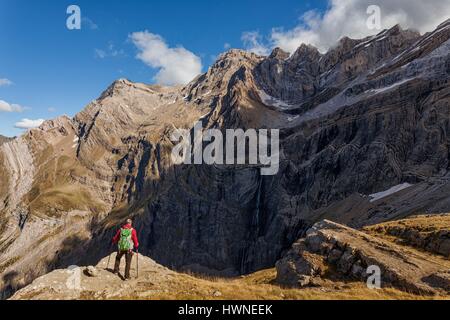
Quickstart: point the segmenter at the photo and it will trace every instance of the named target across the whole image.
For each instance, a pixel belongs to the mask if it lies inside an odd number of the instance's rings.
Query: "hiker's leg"
[[[119,273],[120,267],[120,261],[124,253],[118,251],[116,256],[114,269],[114,273]]]
[[[131,278],[130,273],[131,265],[133,254],[133,252],[131,251],[126,253],[126,263],[125,274],[125,278]]]

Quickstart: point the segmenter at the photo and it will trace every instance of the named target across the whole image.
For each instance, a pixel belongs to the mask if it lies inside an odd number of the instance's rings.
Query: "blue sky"
[[[18,104],[25,109],[21,112],[0,112],[0,134],[11,136],[20,134],[23,130],[14,128],[14,124],[24,118],[33,119],[50,119],[62,114],[73,115],[98,96],[115,79],[124,77],[133,81],[151,83],[157,71],[136,58],[137,50],[129,38],[131,33],[146,30],[162,36],[170,47],[180,45],[201,58],[204,72],[213,61],[213,57],[224,51],[224,44],[228,43],[233,47],[242,47],[241,35],[246,30],[256,30],[265,33],[275,26],[293,27],[304,11],[318,6],[320,1],[312,5],[308,2],[286,0],[270,1],[145,1],[139,0],[125,1],[113,0],[82,1],[46,0],[35,1],[13,0],[0,0],[0,79],[9,79],[13,84],[0,86],[0,99],[10,104]],[[73,3],[80,7],[83,21],[81,30],[67,30],[66,25],[66,8]],[[107,54],[102,59],[97,52]]]

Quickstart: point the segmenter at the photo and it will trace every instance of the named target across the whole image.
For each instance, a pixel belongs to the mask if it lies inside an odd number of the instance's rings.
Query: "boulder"
[[[87,276],[92,277],[98,277],[99,273],[97,269],[93,266],[89,266],[85,268],[84,272]]]
[[[298,286],[303,287],[309,285],[314,277],[318,277],[323,274],[326,268],[325,266],[323,257],[317,254],[307,251],[306,247],[302,241],[293,246],[297,249],[293,249],[287,253],[283,259],[279,260],[276,264],[277,275],[276,280],[277,283],[287,286]]]

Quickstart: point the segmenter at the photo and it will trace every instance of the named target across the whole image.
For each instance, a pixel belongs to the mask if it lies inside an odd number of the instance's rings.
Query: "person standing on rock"
[[[130,273],[131,265],[133,254],[133,249],[137,250],[139,246],[136,230],[132,226],[132,219],[127,219],[126,223],[118,230],[112,241],[113,243],[118,245],[118,250],[115,262],[114,271],[115,274],[118,274],[119,272],[121,258],[125,255],[126,260],[125,275],[125,279],[127,280],[131,279]]]

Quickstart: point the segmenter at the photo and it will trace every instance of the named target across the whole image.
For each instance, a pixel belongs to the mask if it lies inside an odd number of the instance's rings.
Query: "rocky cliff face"
[[[144,252],[163,265],[203,272],[229,275],[245,273],[273,265],[283,252],[316,221],[325,218],[358,227],[422,212],[430,213],[448,211],[450,204],[447,194],[450,190],[449,162],[450,98],[450,20],[431,33],[422,35],[395,27],[363,40],[342,39],[337,46],[323,55],[314,48],[303,45],[292,55],[277,49],[267,58],[235,49],[224,53],[210,69],[186,86],[168,88],[134,83],[123,79],[115,82],[98,98],[72,119],[63,117],[50,121],[14,140],[0,145],[0,259],[1,285],[6,295],[50,269],[74,263],[95,262],[108,252],[109,238],[114,229],[125,217],[134,216]],[[281,133],[281,162],[279,172],[273,176],[260,176],[259,168],[237,166],[173,165],[170,155],[173,144],[169,138],[174,128],[191,128],[198,119],[208,128],[279,128]],[[396,192],[383,192],[405,183],[408,187]],[[382,197],[370,196],[383,191]]]

